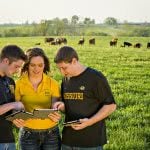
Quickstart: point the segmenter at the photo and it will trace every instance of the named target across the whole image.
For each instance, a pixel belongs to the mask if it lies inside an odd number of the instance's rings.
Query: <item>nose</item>
[[[60,71],[62,75],[65,75],[65,71],[61,68],[60,67]]]
[[[17,68],[15,71],[15,73],[19,73],[21,70],[20,69],[22,68]]]

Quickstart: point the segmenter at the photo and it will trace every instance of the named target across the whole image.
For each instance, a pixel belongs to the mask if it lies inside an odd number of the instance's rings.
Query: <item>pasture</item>
[[[116,100],[117,104],[117,110],[106,120],[107,126],[108,144],[104,146],[104,150],[146,150],[150,149],[150,106],[150,49],[146,49],[147,42],[150,42],[150,38],[138,37],[119,37],[118,42],[116,47],[110,47],[109,43],[112,38],[110,37],[95,37],[96,41],[96,45],[89,45],[88,42],[89,37],[85,37],[85,45],[79,45],[77,44],[80,37],[70,36],[72,37],[66,37],[68,41],[68,45],[73,47],[77,50],[79,54],[80,62],[86,65],[94,68],[103,72],[103,73],[107,78],[110,84]],[[0,38],[0,48],[7,44],[16,44],[21,47],[25,50],[29,48],[34,46],[43,48],[48,56],[50,60],[51,64],[51,74],[57,81],[61,82],[61,76],[53,61],[54,56],[57,50],[60,46],[49,45],[49,44],[44,42],[44,37],[27,37],[25,38],[19,37],[15,38]],[[125,40],[134,44],[138,42],[142,44],[142,48],[124,47],[120,47]],[[35,43],[40,43],[40,45],[36,46]],[[17,138],[17,132],[16,134],[16,140]]]

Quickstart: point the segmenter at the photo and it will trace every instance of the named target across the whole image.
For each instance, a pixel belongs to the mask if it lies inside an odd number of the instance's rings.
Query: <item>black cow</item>
[[[150,42],[147,43],[147,48],[150,48]]]
[[[95,45],[95,38],[91,38],[93,39],[89,39],[89,44],[91,45]]]
[[[134,48],[139,48],[143,45],[140,43],[136,43],[134,46]]]
[[[50,43],[56,39],[54,38],[50,38],[52,37],[48,38],[45,38],[45,43]]]
[[[85,41],[83,37],[82,39],[79,40],[78,45],[83,45]]]
[[[125,41],[123,47],[129,46],[128,47],[132,46],[132,43],[126,42]]]
[[[35,45],[40,45],[42,43],[35,43]]]

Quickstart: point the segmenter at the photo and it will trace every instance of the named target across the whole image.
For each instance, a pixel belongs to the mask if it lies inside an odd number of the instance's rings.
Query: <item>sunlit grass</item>
[[[117,111],[112,114],[107,120],[108,144],[103,148],[106,150],[148,150],[150,146],[150,130],[149,126],[150,114],[150,107],[149,109],[150,101],[150,50],[146,48],[146,44],[149,40],[149,38],[133,38],[129,37],[123,38],[119,38],[117,47],[110,47],[109,44],[111,37],[96,37],[96,46],[89,46],[88,42],[87,42],[90,37],[85,37],[85,45],[81,46],[77,45],[78,41],[81,37],[67,37],[69,46],[73,46],[79,53],[81,63],[83,63],[96,69],[102,71],[107,78],[110,84],[116,100],[118,106]],[[31,47],[34,47],[36,43],[40,42],[42,44],[38,46],[44,49],[50,59],[52,72],[51,75],[60,83],[62,78],[57,68],[53,61],[55,54],[57,50],[60,46],[52,46],[48,44],[44,43],[44,37],[31,37],[27,38],[0,38],[0,47],[2,47],[6,44],[16,44],[20,46],[25,50]],[[143,46],[139,49],[131,47],[129,48],[123,48],[119,46],[124,42],[122,41],[128,41],[133,43],[140,42]],[[16,143],[18,138],[15,132],[16,138]]]

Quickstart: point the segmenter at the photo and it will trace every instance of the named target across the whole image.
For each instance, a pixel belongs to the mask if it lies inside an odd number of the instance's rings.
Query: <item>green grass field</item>
[[[146,46],[147,42],[150,42],[150,38],[130,37],[121,37],[119,38],[117,47],[110,47],[109,44],[111,37],[96,37],[96,46],[89,46],[88,42],[87,42],[90,37],[85,37],[85,45],[81,46],[77,45],[78,41],[81,37],[66,37],[68,40],[68,45],[74,47],[78,51],[81,63],[94,68],[103,72],[103,73],[107,78],[110,84],[116,100],[117,104],[117,110],[106,120],[107,124],[108,144],[104,146],[104,150],[146,150],[150,149],[150,110],[149,106],[150,102],[150,49],[147,49]],[[29,37],[27,38],[0,38],[0,48],[7,44],[16,44],[20,46],[25,50],[31,47],[35,47],[35,43],[42,43],[38,47],[43,48],[47,54],[50,60],[51,64],[51,74],[57,81],[61,82],[61,76],[53,61],[54,56],[57,50],[61,46],[53,46],[44,43],[44,37]],[[133,47],[127,48],[119,47],[124,41],[128,41],[134,43],[138,42],[142,43],[142,48],[138,49]],[[17,132],[16,135],[17,138]]]

